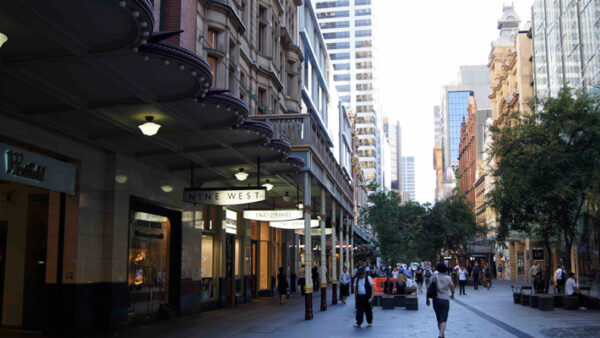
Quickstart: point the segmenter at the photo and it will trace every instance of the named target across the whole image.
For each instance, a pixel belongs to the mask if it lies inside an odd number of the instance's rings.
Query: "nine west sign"
[[[2,157],[0,163],[0,180],[5,180],[46,189],[70,194],[74,194],[75,190],[75,167],[71,164],[2,143],[0,143],[0,153]]]
[[[241,188],[233,190],[217,189],[193,189],[189,188],[184,190],[184,196],[183,198],[184,202],[194,203],[206,205],[235,205],[253,203],[266,200],[266,189],[263,188],[259,189],[245,189]]]
[[[243,213],[243,218],[252,220],[263,221],[285,221],[290,220],[299,219],[303,217],[303,211],[298,209],[290,209],[286,210],[245,210]]]

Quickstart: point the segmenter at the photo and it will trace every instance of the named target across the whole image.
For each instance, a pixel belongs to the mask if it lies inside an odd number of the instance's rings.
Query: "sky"
[[[416,200],[421,203],[434,202],[435,186],[435,173],[433,166],[434,129],[433,122],[433,106],[441,104],[441,89],[444,84],[456,82],[459,66],[487,64],[492,42],[498,35],[497,22],[502,14],[503,4],[513,4],[523,24],[531,19],[531,6],[534,0],[518,0],[510,2],[499,0],[438,0],[418,1],[396,0],[374,0],[374,9],[376,53],[379,80],[378,87],[382,116],[389,116],[391,120],[399,120],[402,128],[402,156],[415,156]]]

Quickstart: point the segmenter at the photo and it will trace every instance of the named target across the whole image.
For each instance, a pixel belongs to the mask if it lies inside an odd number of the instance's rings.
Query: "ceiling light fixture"
[[[0,34],[0,49],[4,43],[7,42],[8,38],[5,34],[1,33]]]
[[[291,200],[291,196],[289,196],[289,192],[286,191],[284,196],[282,197],[284,201],[289,202]]]
[[[244,173],[244,168],[239,168],[239,172],[236,173],[235,176],[239,181],[243,181],[246,180],[249,174],[245,172]]]
[[[115,176],[115,181],[120,184],[123,184],[127,182],[128,178],[127,176],[122,174],[119,174]]]
[[[270,191],[273,187],[273,183],[272,185],[268,179],[265,181],[267,182],[262,185],[262,186],[266,188],[267,191]]]
[[[156,134],[157,134],[158,130],[160,129],[161,125],[153,122],[154,118],[153,116],[145,116],[146,121],[145,123],[138,126],[144,135],[148,136],[152,136]]]
[[[174,186],[168,185],[163,185],[162,187],[161,185],[161,190],[167,193],[168,193],[172,192],[174,188],[172,187]]]

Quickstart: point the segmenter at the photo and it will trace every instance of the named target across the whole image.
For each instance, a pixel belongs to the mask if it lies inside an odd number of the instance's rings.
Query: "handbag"
[[[436,278],[432,278],[427,288],[426,298],[436,299],[437,297],[437,287]]]

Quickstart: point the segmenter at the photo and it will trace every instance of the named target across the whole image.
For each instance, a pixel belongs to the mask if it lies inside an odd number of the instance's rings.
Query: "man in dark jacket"
[[[356,318],[356,323],[354,327],[360,328],[362,324],[364,315],[366,316],[367,323],[369,327],[372,326],[373,315],[371,306],[374,295],[373,290],[373,281],[370,276],[366,276],[363,268],[359,269],[357,278],[355,279],[356,301],[357,305]]]

